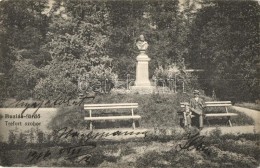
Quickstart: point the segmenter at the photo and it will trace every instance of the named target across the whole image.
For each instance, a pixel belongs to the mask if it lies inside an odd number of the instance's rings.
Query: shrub
[[[68,78],[54,76],[50,76],[43,79],[41,79],[35,87],[34,92],[35,90],[36,96],[44,99],[54,99],[60,96],[70,97],[74,97],[75,98],[77,94],[77,85],[76,85],[69,80]]]
[[[174,86],[174,84],[173,83],[176,78],[176,84],[182,84],[182,82],[184,83],[186,90],[186,91],[190,91],[194,89],[194,88],[198,88],[198,85],[197,76],[193,75],[189,72],[187,72],[184,65],[179,65],[178,67],[176,64],[172,64],[164,68],[161,66],[155,69],[153,77],[154,78],[152,79],[157,81],[157,85],[161,86],[164,84],[172,90]]]
[[[87,126],[85,120],[84,122],[85,112],[83,109],[83,107],[75,106],[70,106],[68,107],[60,107],[57,112],[57,115],[53,118],[48,126],[52,129],[58,129],[66,127],[73,128],[83,128]]]
[[[16,136],[13,131],[9,131],[8,142],[10,144],[15,144],[16,142],[17,137]]]
[[[21,132],[19,135],[19,137],[17,141],[17,144],[20,145],[26,145],[26,141],[27,143],[26,138],[26,137],[24,133]]]
[[[117,75],[112,72],[112,68],[107,66],[107,62],[112,61],[107,57],[104,57],[95,59],[96,64],[91,65],[87,60],[83,61],[87,65],[83,66],[86,68],[78,68],[83,65],[79,65],[80,63],[74,60],[74,62],[62,62],[63,66],[57,63],[46,66],[44,70],[46,77],[41,79],[37,84],[34,89],[36,96],[41,98],[50,99],[55,98],[60,96],[65,97],[70,97],[74,98],[77,97],[78,93],[84,93],[92,91],[97,91],[101,92],[110,91],[113,86],[114,86],[118,79]]]

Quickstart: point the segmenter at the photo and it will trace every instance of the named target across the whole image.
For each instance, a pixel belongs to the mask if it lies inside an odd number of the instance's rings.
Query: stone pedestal
[[[135,86],[131,86],[133,87],[131,89],[138,92],[139,93],[152,93],[154,90],[154,88],[151,84],[149,80],[149,68],[148,63],[150,60],[150,59],[145,53],[145,51],[140,51],[140,53],[137,57],[136,76]]]

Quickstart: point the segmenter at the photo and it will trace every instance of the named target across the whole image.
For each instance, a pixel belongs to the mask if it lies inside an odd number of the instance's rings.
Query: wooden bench
[[[239,114],[233,113],[229,113],[228,108],[229,107],[233,106],[232,105],[231,101],[212,101],[210,102],[205,102],[206,107],[224,107],[225,111],[224,112],[212,113],[205,114],[205,118],[209,125],[209,123],[208,118],[211,117],[227,117],[227,121],[232,128],[232,126],[231,119],[230,121],[231,116],[236,116]]]
[[[139,115],[134,115],[134,109],[138,108],[138,103],[120,103],[118,104],[85,104],[84,107],[85,110],[89,110],[89,117],[84,117],[84,120],[90,121],[90,130],[94,129],[93,128],[92,121],[101,120],[125,120],[132,119],[132,126],[134,130],[135,128],[135,120],[139,119],[142,117]],[[92,114],[93,110],[103,110],[101,109],[108,111],[106,110],[119,109],[132,109],[130,110],[131,114],[130,115],[120,116],[105,116],[93,117]]]
[[[232,105],[231,101],[211,101],[209,102],[205,102],[205,107],[224,107],[225,111],[224,110],[222,111],[211,113],[207,113],[207,110],[204,110],[204,117],[206,120],[209,126],[210,124],[208,120],[208,118],[213,117],[227,117],[227,121],[232,128],[232,124],[230,119],[232,115],[233,116],[237,116],[239,114],[233,113],[229,113],[228,108],[228,107],[232,106]],[[181,107],[185,109],[188,104],[189,106],[189,103],[185,102],[181,102]],[[185,110],[182,111],[185,116]],[[185,121],[185,118],[184,119]]]

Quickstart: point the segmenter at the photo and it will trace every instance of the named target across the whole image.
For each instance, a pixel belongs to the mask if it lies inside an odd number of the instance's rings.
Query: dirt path
[[[250,109],[242,107],[234,106],[232,106],[234,109],[240,112],[243,112],[244,113],[253,119],[255,123],[254,126],[255,124],[255,128],[257,132],[260,132],[260,111]]]

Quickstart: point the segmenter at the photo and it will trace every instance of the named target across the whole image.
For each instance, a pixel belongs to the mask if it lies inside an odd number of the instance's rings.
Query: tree
[[[24,79],[23,77],[24,69],[28,67],[36,69],[44,64],[45,59],[45,55],[40,51],[40,47],[44,42],[46,32],[47,24],[47,17],[43,12],[47,6],[47,0],[40,1],[28,0],[21,1],[13,0],[5,0],[0,2],[0,21],[1,25],[0,36],[0,56],[3,67],[2,70],[5,74],[7,81],[5,81],[9,91],[10,91],[10,97],[15,95],[21,98],[26,98],[30,96],[30,91],[35,85],[35,81],[30,78],[36,78],[36,76]]]
[[[152,1],[149,6],[148,10],[151,16],[151,22],[155,26],[154,32],[151,36],[151,43],[150,41],[152,47],[150,48],[151,56],[156,62],[157,67],[159,65],[166,66],[180,61],[182,56],[182,38],[180,35],[182,28],[181,19],[179,11],[179,5],[178,1]]]
[[[130,74],[130,76],[135,76],[135,68],[136,56],[138,55],[138,51],[135,45],[136,40],[139,35],[144,33],[144,31],[148,26],[147,21],[143,19],[143,14],[145,2],[141,1],[107,1],[107,9],[109,13],[110,27],[113,28],[110,34],[108,42],[106,46],[108,49],[109,55],[114,59],[113,64],[115,68],[118,72],[119,77],[122,79],[126,79],[127,74]]]
[[[56,1],[56,11],[54,11],[51,17],[52,19],[49,26],[49,30],[47,34],[48,43],[42,49],[50,53],[51,57],[50,63],[41,69],[45,72],[46,77],[41,79],[35,89],[36,93],[40,96],[46,98],[59,96],[59,95],[75,97],[77,94],[77,80],[87,74],[91,81],[95,79],[100,80],[107,78],[112,79],[116,75],[112,73],[111,60],[107,54],[106,48],[104,47],[108,40],[109,36],[109,22],[105,2],[100,2],[66,0],[62,1]]]
[[[217,95],[223,99],[228,99],[235,97],[239,100],[255,100],[259,95],[259,81],[257,77],[256,63],[259,59],[258,48],[259,40],[258,35],[259,27],[258,23],[259,11],[259,5],[255,2],[237,2],[218,1],[214,2],[206,2],[198,12],[196,18],[193,23],[189,39],[189,56],[186,58],[192,67],[197,68],[204,69],[205,71],[201,78],[201,82],[203,87],[209,95],[214,88]]]

